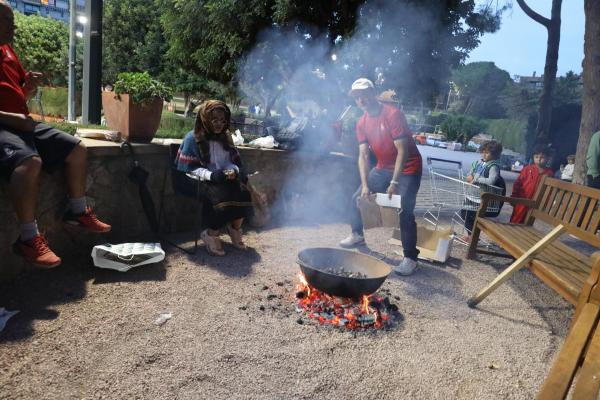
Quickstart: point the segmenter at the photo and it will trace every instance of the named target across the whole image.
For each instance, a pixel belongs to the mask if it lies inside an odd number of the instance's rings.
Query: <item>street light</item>
[[[77,30],[77,23],[84,25],[87,23],[87,18],[81,15],[77,16],[76,7],[76,0],[70,0],[70,24],[69,47],[69,60],[68,83],[68,120],[72,122],[76,120],[76,61],[76,40],[83,37],[83,33]]]

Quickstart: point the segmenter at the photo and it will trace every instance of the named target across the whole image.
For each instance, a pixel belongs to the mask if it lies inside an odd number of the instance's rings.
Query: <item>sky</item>
[[[538,76],[542,74],[544,69],[547,38],[546,28],[528,17],[513,0],[513,7],[503,14],[500,30],[492,34],[487,34],[482,37],[480,46],[472,51],[466,62],[485,61],[492,61],[500,68],[509,72],[511,76],[517,75],[530,76],[535,70]],[[563,0],[561,15],[561,34],[558,64],[558,75],[560,76],[571,70],[577,73],[581,73],[581,64],[583,57],[584,27],[584,20],[583,0]],[[527,4],[535,11],[546,18],[550,18],[551,0],[526,0]],[[488,3],[481,0],[477,3]]]

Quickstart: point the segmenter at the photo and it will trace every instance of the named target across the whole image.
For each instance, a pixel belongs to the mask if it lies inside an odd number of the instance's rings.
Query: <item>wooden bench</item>
[[[484,192],[473,230],[467,258],[473,258],[477,252],[501,256],[506,254],[476,248],[481,231],[485,233],[516,260],[485,288],[468,301],[469,306],[474,307],[501,284],[522,267],[527,267],[541,280],[572,304],[576,305],[585,283],[593,269],[599,269],[600,265],[595,265],[589,257],[557,240],[562,233],[568,233],[596,247],[600,247],[600,237],[597,233],[600,225],[600,191],[583,186],[547,177],[543,177],[533,199],[522,199],[510,198]],[[484,216],[488,202],[493,200],[516,204],[523,204],[530,207],[525,224],[521,225],[497,222]],[[536,218],[554,228],[548,233],[534,228],[533,224]]]
[[[537,397],[540,400],[561,400],[566,398],[571,390],[573,400],[597,399],[600,391],[600,330],[598,324],[600,317],[600,285],[598,281],[600,276],[599,269],[594,269],[583,289],[570,330],[558,355]],[[600,263],[600,256],[594,255],[594,264]]]

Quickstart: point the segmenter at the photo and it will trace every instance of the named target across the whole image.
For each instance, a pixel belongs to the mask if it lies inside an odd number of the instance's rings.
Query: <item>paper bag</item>
[[[95,266],[97,267],[117,270],[121,272],[125,272],[135,267],[162,261],[165,257],[165,253],[162,249],[160,243],[123,243],[114,245],[110,244],[98,245],[93,247],[91,255]]]

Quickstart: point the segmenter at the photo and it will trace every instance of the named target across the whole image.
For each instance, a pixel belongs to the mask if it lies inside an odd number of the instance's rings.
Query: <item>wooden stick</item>
[[[560,224],[545,236],[531,248],[516,260],[512,264],[487,286],[475,296],[469,299],[467,303],[469,307],[473,308],[512,275],[523,267],[538,253],[550,244],[563,233],[566,229],[564,225]]]

